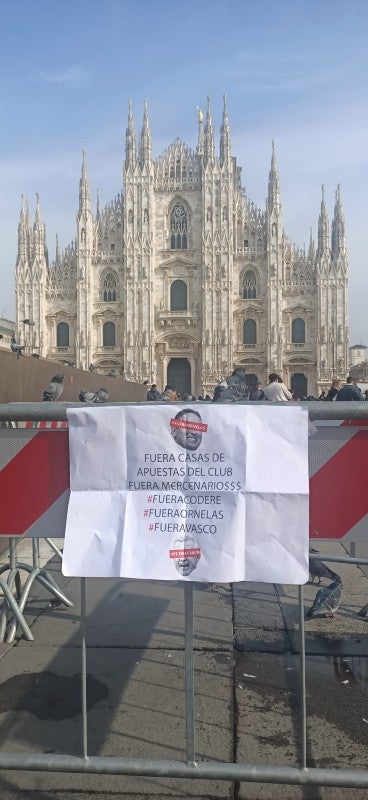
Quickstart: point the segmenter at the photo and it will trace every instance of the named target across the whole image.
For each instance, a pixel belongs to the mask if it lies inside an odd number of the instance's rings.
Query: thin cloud
[[[84,86],[90,81],[90,75],[86,69],[78,65],[74,65],[60,70],[38,70],[33,76],[32,80],[41,83],[57,85],[73,86],[75,87]]]

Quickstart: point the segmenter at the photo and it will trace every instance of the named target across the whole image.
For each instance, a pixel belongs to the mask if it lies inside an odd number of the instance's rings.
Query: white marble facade
[[[343,211],[338,186],[330,236],[324,189],[318,221],[318,240],[315,247],[311,236],[307,253],[289,240],[284,229],[275,151],[273,145],[265,209],[257,208],[241,186],[241,172],[231,151],[231,139],[225,98],[217,155],[210,104],[205,115],[198,110],[198,140],[195,152],[178,139],[161,155],[154,159],[146,105],[138,143],[132,111],[129,107],[122,192],[102,210],[92,211],[85,154],[83,159],[75,240],[61,253],[57,241],[55,262],[49,264],[38,196],[34,224],[30,220],[27,204],[23,199],[19,224],[16,275],[17,334],[29,351],[87,369],[91,363],[100,373],[113,371],[129,381],[156,383],[161,390],[166,383],[175,383],[179,390],[200,394],[212,393],[213,387],[238,364],[264,384],[270,371],[281,372],[285,382],[301,394],[315,394],[328,386],[334,376],[345,378],[348,366],[347,289],[348,272]]]

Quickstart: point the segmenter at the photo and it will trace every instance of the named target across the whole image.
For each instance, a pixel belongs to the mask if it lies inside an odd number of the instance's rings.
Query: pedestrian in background
[[[336,400],[336,398],[341,386],[341,384],[340,380],[336,379],[334,379],[328,392],[325,399],[327,401],[331,401]]]
[[[282,381],[281,377],[276,373],[271,373],[269,376],[269,383],[263,390],[265,400],[274,401],[283,401],[292,399],[292,395],[285,385]]]
[[[336,401],[363,401],[363,397],[361,391],[356,382],[352,377],[348,376],[346,380],[346,384],[340,389],[336,397]]]

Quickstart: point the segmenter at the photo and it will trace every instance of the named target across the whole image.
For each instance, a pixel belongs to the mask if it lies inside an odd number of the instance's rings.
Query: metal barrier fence
[[[0,769],[47,772],[122,775],[130,775],[161,778],[166,777],[254,782],[304,786],[368,788],[368,770],[358,769],[315,768],[307,767],[306,659],[304,619],[304,586],[299,586],[298,595],[300,657],[299,703],[300,707],[300,750],[298,764],[294,766],[260,765],[242,763],[212,762],[201,763],[196,761],[195,731],[195,704],[193,650],[193,584],[185,582],[183,587],[185,615],[185,669],[186,747],[186,761],[134,758],[88,756],[87,689],[86,594],[86,580],[81,578],[81,616],[80,620],[82,727],[83,757],[71,755],[16,753],[0,752]],[[75,406],[79,404],[38,403],[34,404],[11,404],[0,407],[0,422],[19,421],[66,420],[66,406]],[[310,420],[362,420],[368,425],[368,406],[364,403],[327,403],[316,402],[302,404],[308,407]],[[323,555],[312,556],[315,560],[368,565],[368,559]]]

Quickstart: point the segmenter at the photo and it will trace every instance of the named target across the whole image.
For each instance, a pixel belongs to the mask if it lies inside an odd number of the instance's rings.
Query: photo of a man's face
[[[201,556],[200,547],[199,549],[198,544],[193,536],[183,534],[182,536],[178,535],[173,542],[170,551],[170,558],[173,559],[176,570],[184,577],[185,577],[192,573],[196,568]]]
[[[171,431],[173,437],[177,444],[190,451],[196,450],[200,445],[202,441],[202,420],[199,412],[188,408],[189,409],[184,409],[177,414],[172,422],[177,424],[172,424]]]

